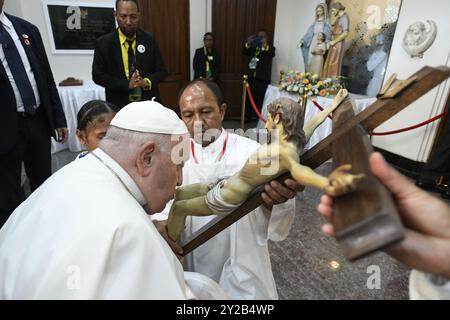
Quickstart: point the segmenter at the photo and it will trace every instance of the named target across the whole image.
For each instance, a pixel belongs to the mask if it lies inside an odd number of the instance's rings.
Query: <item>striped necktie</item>
[[[136,57],[133,50],[133,46],[132,46],[134,41],[132,40],[127,39],[128,47],[128,62],[129,78],[131,78],[136,69]]]

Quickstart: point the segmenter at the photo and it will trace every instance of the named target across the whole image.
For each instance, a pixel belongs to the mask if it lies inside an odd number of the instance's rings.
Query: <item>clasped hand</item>
[[[147,85],[145,81],[140,75],[139,71],[137,70],[136,70],[131,77],[129,83],[129,89],[133,90],[139,87],[144,89],[146,86]]]

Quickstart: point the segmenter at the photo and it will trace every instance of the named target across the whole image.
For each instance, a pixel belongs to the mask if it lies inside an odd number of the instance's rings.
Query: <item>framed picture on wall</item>
[[[83,1],[51,0],[43,0],[42,2],[51,46],[53,54],[93,54],[95,47],[96,39],[103,35],[114,31],[116,27],[116,23],[114,15],[115,5],[115,1],[113,0],[108,3],[103,2]]]
[[[338,69],[340,74],[346,78],[349,91],[353,93],[370,96],[376,96],[382,85],[396,28],[397,22],[400,12],[402,0],[327,0],[329,20],[332,36],[331,40],[337,41],[337,45],[333,46],[328,52],[324,70]]]

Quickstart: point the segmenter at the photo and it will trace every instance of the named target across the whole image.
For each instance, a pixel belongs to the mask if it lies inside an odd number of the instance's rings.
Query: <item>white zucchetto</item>
[[[127,105],[120,110],[115,116],[111,122],[111,125],[120,128],[133,131],[149,133],[181,135],[188,134],[187,127],[174,111],[166,107],[155,101],[144,101],[140,102],[134,102]]]

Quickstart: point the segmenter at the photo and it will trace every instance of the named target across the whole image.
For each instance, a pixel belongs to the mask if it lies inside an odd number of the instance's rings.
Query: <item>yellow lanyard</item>
[[[207,73],[211,71],[211,69],[208,57],[209,55],[208,56],[208,51],[205,46],[204,49],[206,60],[206,71]]]

